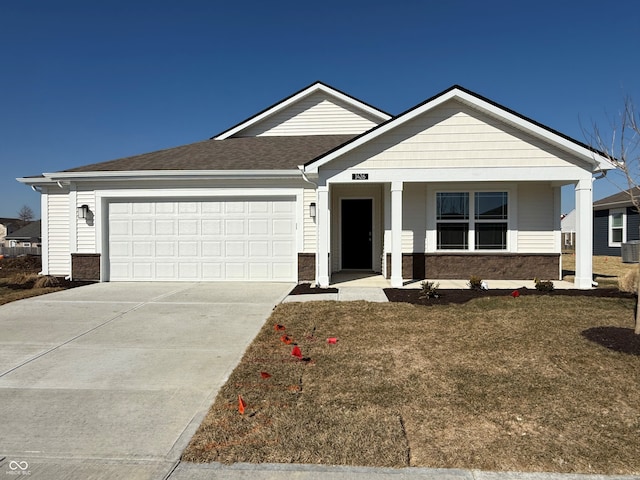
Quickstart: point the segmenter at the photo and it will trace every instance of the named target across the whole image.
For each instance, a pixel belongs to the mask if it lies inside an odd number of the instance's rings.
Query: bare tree
[[[32,209],[28,206],[27,205],[23,205],[19,211],[18,214],[18,218],[20,219],[21,223],[23,226],[32,221],[34,217],[34,213]]]
[[[620,190],[628,192],[630,201],[636,211],[640,213],[640,114],[631,98],[625,97],[623,109],[611,123],[611,135],[607,136],[603,135],[597,125],[593,125],[593,132],[589,135],[592,146],[601,151],[608,160],[622,175],[624,185],[616,185]],[[640,301],[636,305],[635,326],[634,333],[640,335]],[[638,299],[640,299],[640,280],[637,286]]]

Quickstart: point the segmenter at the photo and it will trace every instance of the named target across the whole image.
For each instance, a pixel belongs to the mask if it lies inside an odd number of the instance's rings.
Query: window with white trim
[[[436,192],[437,250],[507,250],[508,221],[508,192]]]
[[[609,210],[609,247],[620,247],[626,240],[626,208],[614,209]]]

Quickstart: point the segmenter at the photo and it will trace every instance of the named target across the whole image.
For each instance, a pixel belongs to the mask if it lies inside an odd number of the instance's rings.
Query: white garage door
[[[113,202],[109,203],[109,261],[110,281],[184,280],[188,281],[245,280],[260,281],[295,281],[297,276],[295,238],[295,201],[290,198],[251,199],[247,198],[227,198],[223,199],[197,201],[179,200],[169,201],[161,200]]]

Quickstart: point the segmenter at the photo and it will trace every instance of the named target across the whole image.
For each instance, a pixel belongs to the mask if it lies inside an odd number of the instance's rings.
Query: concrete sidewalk
[[[287,480],[291,479],[300,480],[638,480],[639,476],[615,476],[543,473],[493,472],[474,470],[449,469],[411,468],[394,469],[386,468],[348,467],[313,465],[279,464],[249,464],[243,463],[228,465],[223,465],[218,463],[208,464],[202,464],[180,463],[170,477],[171,480],[207,480],[212,479],[231,480],[235,479],[268,480]]]

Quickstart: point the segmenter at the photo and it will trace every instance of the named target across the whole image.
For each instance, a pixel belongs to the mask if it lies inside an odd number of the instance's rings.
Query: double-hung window
[[[609,212],[609,247],[620,247],[624,241],[626,243],[626,209],[622,208],[623,209],[611,209]]]
[[[508,223],[508,192],[438,192],[436,195],[437,249],[442,250],[507,250]]]

